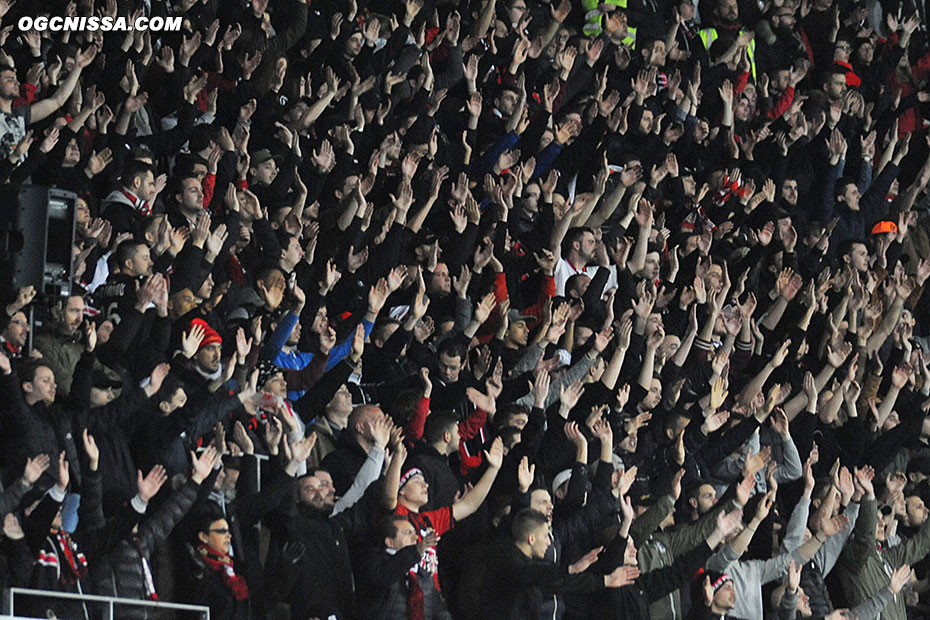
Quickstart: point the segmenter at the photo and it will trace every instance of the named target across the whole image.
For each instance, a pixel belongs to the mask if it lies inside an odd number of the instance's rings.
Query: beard
[[[328,519],[331,515],[334,509],[334,504],[326,504],[319,508],[308,503],[300,502],[297,507],[301,513],[309,519],[313,520]]]

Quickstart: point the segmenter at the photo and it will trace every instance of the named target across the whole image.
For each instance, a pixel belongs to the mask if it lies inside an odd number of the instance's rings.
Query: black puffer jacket
[[[126,537],[107,555],[91,566],[92,578],[95,594],[140,600],[148,600],[151,594],[146,585],[146,564],[151,572],[154,548],[164,541],[194,503],[199,486],[196,482],[189,480],[177,490],[153,514],[147,515],[139,525],[137,532]],[[146,618],[146,611],[141,608],[133,609],[127,608],[121,611],[121,618]]]

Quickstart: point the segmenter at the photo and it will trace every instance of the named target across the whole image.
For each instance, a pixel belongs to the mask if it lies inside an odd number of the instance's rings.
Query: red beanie
[[[218,332],[210,327],[203,319],[196,318],[192,320],[190,327],[192,327],[196,325],[201,327],[204,332],[204,340],[199,344],[198,350],[208,345],[216,343],[217,344],[222,344],[222,339]]]

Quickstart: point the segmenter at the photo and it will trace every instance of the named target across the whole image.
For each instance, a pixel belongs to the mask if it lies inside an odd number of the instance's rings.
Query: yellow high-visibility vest
[[[586,14],[586,22],[583,28],[584,35],[593,37],[598,36],[603,33],[602,23],[604,14],[598,8],[601,3],[600,0],[583,0],[582,4]],[[631,47],[635,46],[635,33],[636,29],[628,26],[628,36],[622,40],[623,44]],[[608,4],[616,6],[625,10],[627,7],[628,0],[603,0],[604,4]]]
[[[709,50],[710,46],[719,38],[719,34],[715,28],[706,28],[699,31],[699,35],[704,45],[705,49]],[[752,39],[747,49],[747,53],[751,68],[751,73],[754,79],[756,78],[756,65],[754,57],[755,55],[756,44],[755,39]]]
[[[586,13],[586,22],[583,28],[583,32],[586,36],[593,37],[599,36],[603,33],[602,23],[604,15],[601,11],[595,9]],[[636,36],[636,28],[631,26],[627,26],[627,36],[621,40],[621,44],[631,48],[635,48]],[[627,0],[621,0],[625,6]]]

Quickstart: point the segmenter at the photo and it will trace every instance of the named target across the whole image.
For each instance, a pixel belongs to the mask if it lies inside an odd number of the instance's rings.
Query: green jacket
[[[339,429],[324,416],[320,415],[308,431],[316,432],[317,438],[310,455],[309,460],[311,466],[316,467],[320,465],[325,457],[336,449],[336,440],[335,433]]]
[[[69,395],[73,376],[75,368],[84,350],[84,345],[76,338],[81,334],[79,332],[73,337],[66,336],[56,331],[39,334],[35,337],[34,348],[42,354],[44,363],[54,372],[58,397],[62,399]]]
[[[916,536],[903,543],[893,547],[879,545],[875,538],[877,519],[877,504],[875,498],[861,501],[860,513],[853,533],[839,559],[838,566],[845,594],[850,607],[863,603],[887,585],[894,570],[905,564],[914,564],[930,552],[930,520],[923,525]],[[907,620],[903,595],[894,595],[879,617],[883,620]],[[872,620],[870,617],[859,620]]]
[[[671,496],[664,496],[636,519],[631,527],[631,535],[638,550],[637,560],[641,573],[647,573],[671,566],[677,558],[693,550],[711,534],[716,527],[716,518],[722,509],[731,510],[735,508],[733,501],[721,502],[697,521],[672,529],[658,530],[659,525],[674,507]],[[650,604],[650,620],[676,620],[683,619],[680,590],[676,590]]]

